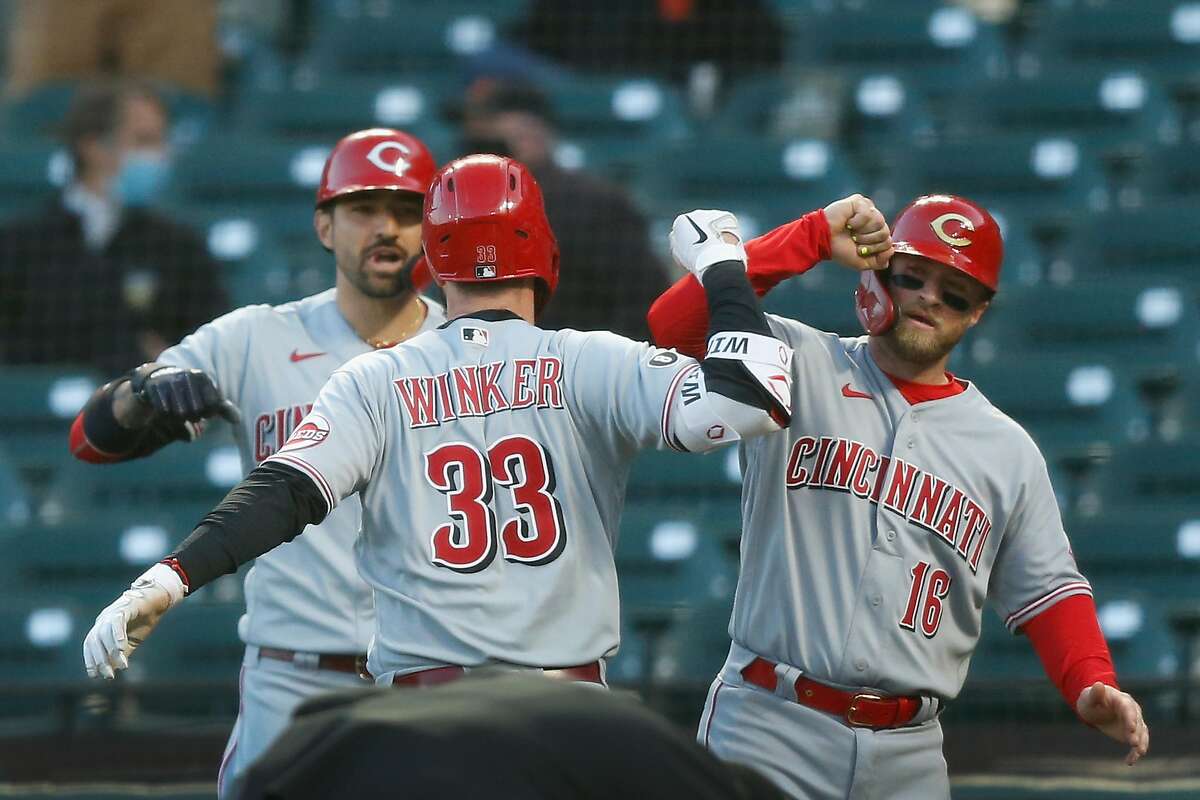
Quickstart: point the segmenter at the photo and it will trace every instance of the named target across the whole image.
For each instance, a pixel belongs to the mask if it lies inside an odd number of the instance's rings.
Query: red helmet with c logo
[[[424,195],[436,171],[436,162],[425,144],[415,137],[399,130],[379,128],[358,131],[345,136],[336,144],[325,163],[316,197],[317,207],[347,194],[377,190],[395,190]]]
[[[993,292],[997,290],[1003,257],[1003,244],[999,227],[994,218],[981,206],[967,199],[953,195],[937,194],[918,197],[899,213],[892,226],[892,238],[896,252],[927,258],[958,270],[973,278]],[[865,330],[872,335],[879,335],[887,331],[894,322],[894,306],[885,284],[875,270],[862,273],[856,292],[856,312]]]

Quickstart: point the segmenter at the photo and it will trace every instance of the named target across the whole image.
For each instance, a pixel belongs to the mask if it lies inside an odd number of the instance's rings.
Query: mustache
[[[390,249],[398,251],[401,255],[402,260],[406,260],[411,257],[407,250],[394,239],[387,240],[378,240],[370,245],[362,251],[363,258],[367,258],[373,253],[382,249]]]

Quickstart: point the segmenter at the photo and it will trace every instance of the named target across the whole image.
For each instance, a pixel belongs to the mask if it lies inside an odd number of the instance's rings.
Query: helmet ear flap
[[[876,336],[886,333],[895,324],[895,306],[886,285],[887,269],[862,271],[860,280],[855,290],[855,311],[861,325],[869,335]]]

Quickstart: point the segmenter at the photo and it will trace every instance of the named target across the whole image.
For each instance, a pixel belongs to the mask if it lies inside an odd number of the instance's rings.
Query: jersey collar
[[[439,326],[439,329],[444,329],[454,322],[467,319],[476,319],[481,321],[496,322],[510,320],[518,320],[522,318],[519,315],[507,309],[485,309],[451,319]]]

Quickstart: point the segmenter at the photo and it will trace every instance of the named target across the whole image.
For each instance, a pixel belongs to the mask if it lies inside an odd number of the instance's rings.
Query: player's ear
[[[318,208],[314,212],[313,221],[314,229],[319,240],[323,247],[328,251],[332,251],[332,230],[333,216],[331,207]]]

